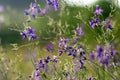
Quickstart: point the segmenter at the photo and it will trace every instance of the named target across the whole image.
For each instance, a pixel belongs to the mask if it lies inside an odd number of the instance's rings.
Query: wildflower
[[[22,37],[22,39],[24,39],[28,38],[29,41],[32,40],[36,39],[37,37],[35,33],[35,29],[34,29],[31,27],[27,27],[26,30],[20,32],[20,34]]]
[[[80,26],[76,28],[76,35],[79,36],[79,37],[84,35],[83,27],[81,26]]]
[[[53,3],[53,7],[56,12],[59,8],[58,1],[58,0],[54,0]]]
[[[45,64],[46,63],[48,63],[51,58],[48,56],[44,59]]]
[[[27,15],[25,16],[29,15],[30,11],[29,10],[25,10],[24,13],[24,15]]]
[[[106,53],[106,55],[104,55],[101,61],[102,64],[104,65],[108,65],[109,63],[109,57]]]
[[[51,9],[49,5],[46,5],[44,9],[41,9],[40,13],[39,11],[38,13],[41,17],[45,16],[50,10]]]
[[[56,63],[60,61],[56,58],[58,57],[54,55],[52,59],[49,61],[53,62],[57,62]]]
[[[35,29],[31,27],[29,27],[28,26],[27,31],[26,33],[29,35],[30,35],[35,33]]]
[[[88,59],[84,56],[82,56],[82,60],[86,60]]]
[[[30,8],[24,11],[25,16],[30,15],[34,18],[36,18],[36,14],[41,12],[41,10],[37,5],[37,3],[33,3],[30,7]]]
[[[94,28],[100,24],[100,22],[99,18],[94,18],[93,20],[89,21],[90,26],[94,29]]]
[[[111,18],[109,17],[105,19],[105,25],[104,26],[109,29],[112,30],[113,29],[111,23]]]
[[[95,58],[95,54],[94,53],[90,53],[90,60],[94,60]]]
[[[97,50],[96,54],[97,52],[97,57],[101,57],[103,54],[103,48],[101,46],[97,46]]]
[[[46,0],[46,3],[52,6],[56,12],[59,8],[58,1],[58,0]]]
[[[61,56],[63,52],[62,50],[59,50],[58,53],[59,56]]]
[[[40,76],[39,78],[40,74],[40,72],[41,71],[37,70],[35,72],[35,80],[40,80]]]
[[[51,42],[50,44],[48,44],[46,48],[48,52],[53,52],[54,50],[54,46]]]
[[[80,45],[77,50],[77,53],[81,56],[83,56],[84,52],[84,51],[81,45]]]
[[[37,37],[35,33],[35,29],[31,27],[28,27],[26,33],[28,37],[29,42],[31,40],[33,40],[37,38]]]
[[[103,9],[100,8],[99,5],[96,5],[96,11],[95,9],[94,14],[98,15],[102,14],[103,10]]]
[[[59,42],[59,48],[67,47],[67,42],[68,44],[69,39],[64,39],[60,37]]]
[[[26,39],[27,37],[26,33],[22,31],[21,33],[20,31],[20,35],[22,36],[22,39]]]

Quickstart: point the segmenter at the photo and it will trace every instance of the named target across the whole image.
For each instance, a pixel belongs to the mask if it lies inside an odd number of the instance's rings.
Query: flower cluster
[[[76,36],[77,36],[79,37],[84,36],[83,26],[82,25],[76,28]]]
[[[30,15],[34,18],[36,18],[36,15],[39,14],[40,16],[44,16],[45,14],[49,12],[50,8],[49,4],[50,5],[55,9],[53,10],[57,11],[59,9],[58,2],[58,0],[46,0],[47,6],[46,4],[45,8],[41,9],[36,2],[32,4],[31,4],[30,8],[24,11],[24,13],[26,16]]]
[[[56,12],[59,8],[58,1],[58,0],[46,0],[46,3],[52,6]]]
[[[96,11],[95,9],[94,14],[98,15],[102,14],[103,10],[103,9],[100,8],[99,5],[96,5]]]
[[[49,56],[47,56],[44,60],[40,59],[39,63],[37,65],[34,75],[35,80],[40,80],[40,75],[42,74],[42,70],[46,71],[48,68],[48,63],[51,62],[57,63],[59,61],[56,56],[52,56],[54,57],[52,58]]]
[[[112,18],[108,17],[104,20],[106,21],[102,20],[104,21],[100,21],[99,17],[97,16],[102,15],[103,11],[104,10],[100,8],[99,5],[96,5],[96,10],[94,11],[95,17],[91,20],[89,22],[90,26],[94,29],[94,28],[99,26],[103,26],[108,29],[112,30],[111,19]],[[104,24],[103,25],[103,23],[104,23]]]
[[[32,40],[37,39],[37,37],[35,33],[35,29],[34,29],[31,27],[27,27],[27,29],[23,31],[20,32],[20,34],[22,37],[22,39],[26,39],[26,37],[29,41]]]
[[[70,56],[74,57],[73,58],[73,60],[77,61],[76,60],[78,61],[80,65],[79,64],[79,69],[85,68],[84,67],[84,62],[83,64],[84,60],[88,59],[85,57],[85,52],[82,46],[83,45],[79,45],[76,43],[73,44],[73,42],[74,42],[78,41],[79,37],[83,36],[84,35],[83,26],[78,26],[80,27],[77,27],[75,31],[76,35],[75,34],[75,39],[71,40],[73,39],[65,39],[60,37],[59,44],[59,51],[58,52],[60,57],[62,54],[63,53],[67,53],[69,57]]]
[[[93,20],[89,21],[90,26],[94,29],[96,27],[100,25],[100,21],[99,18],[94,18]]]
[[[51,43],[49,43],[46,48],[48,52],[54,52],[54,45]]]
[[[108,66],[112,63],[114,63],[115,56],[119,54],[118,53],[117,50],[114,50],[110,48],[108,49],[104,48],[100,46],[97,46],[97,50],[94,52],[90,53],[90,60],[93,60],[97,59],[99,63],[103,64],[104,65]]]
[[[33,3],[33,5],[32,3],[30,7],[27,11],[26,9],[24,13],[27,17],[27,15],[33,15],[31,16],[35,18],[37,13],[40,13],[41,11],[42,10],[38,7],[37,3]]]

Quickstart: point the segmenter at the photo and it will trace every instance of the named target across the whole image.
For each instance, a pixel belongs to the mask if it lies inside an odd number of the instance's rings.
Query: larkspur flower
[[[63,52],[62,50],[59,50],[58,53],[59,56],[61,56]]]
[[[44,60],[45,63],[48,63],[51,58],[49,57],[51,56],[47,56]]]
[[[59,42],[59,48],[63,49],[61,48],[66,47],[67,47],[67,43],[69,42],[69,39],[65,39],[60,37]]]
[[[78,37],[84,36],[83,26],[80,26],[76,28],[76,36],[80,36]]]
[[[90,21],[89,22],[90,25],[93,29],[99,25],[100,25],[100,21],[99,18],[95,18]]]
[[[41,17],[45,16],[51,9],[52,8],[48,5],[46,5],[43,10],[42,8],[41,11],[39,14]]]
[[[101,46],[97,46],[97,53],[96,51],[97,57],[101,57],[103,54],[103,48]]]
[[[30,14],[30,11],[29,10],[25,10],[24,12],[24,16],[25,14],[26,16]]]
[[[95,53],[90,53],[90,60],[94,60],[95,58]]]
[[[26,16],[30,15],[34,18],[36,18],[37,13],[40,13],[41,11],[41,9],[39,8],[37,3],[32,3],[34,4],[31,4],[30,8],[24,11],[24,15]]]
[[[28,28],[27,26],[27,32],[26,32],[28,35],[35,34],[35,29],[29,26]]]
[[[101,62],[103,65],[108,65],[109,63],[109,54],[108,56],[107,54],[103,56]]]
[[[52,6],[56,12],[59,8],[58,1],[58,0],[46,0],[46,3]]]
[[[22,39],[26,39],[26,37],[29,41],[32,40],[37,39],[37,37],[35,33],[35,29],[31,27],[27,27],[26,30],[20,32],[20,34],[22,37]]]
[[[95,9],[94,14],[99,15],[103,13],[103,9],[100,8],[99,5],[96,5],[96,11]]]
[[[50,61],[52,62],[56,62],[56,63],[60,61],[56,58],[58,57],[54,55],[53,58],[52,57]]]
[[[105,25],[104,26],[109,29],[112,30],[113,29],[111,23],[111,18],[109,17],[105,19]]]
[[[35,80],[40,80],[40,76],[39,78],[40,74],[40,72],[41,71],[37,70],[36,69],[35,73],[34,77],[35,75]]]
[[[54,0],[53,3],[53,7],[56,12],[59,8],[58,1],[58,0]]]
[[[26,39],[27,37],[26,33],[22,31],[21,33],[20,31],[20,35],[22,36],[22,39]]]
[[[84,56],[82,55],[86,53],[84,51],[82,45],[79,45],[77,51],[77,52],[80,56]]]
[[[49,43],[46,48],[48,52],[54,52],[54,45],[51,43]]]

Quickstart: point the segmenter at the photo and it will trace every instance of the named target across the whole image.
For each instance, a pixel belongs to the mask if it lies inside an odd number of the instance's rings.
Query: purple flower
[[[46,0],[46,3],[50,5],[53,5],[53,0]]]
[[[61,56],[63,52],[62,50],[59,50],[58,53],[59,56]]]
[[[30,14],[30,11],[29,10],[25,10],[24,12],[24,16],[25,14],[26,16]]]
[[[27,30],[27,32],[26,32],[28,35],[35,34],[35,29],[31,27],[28,27]]]
[[[35,72],[35,80],[40,80],[40,76],[39,78],[40,74],[40,72],[41,71],[37,70]]]
[[[29,9],[24,11],[24,13],[27,17],[27,15],[31,15],[33,18],[36,18],[36,14],[41,12],[41,10],[38,6],[37,3],[33,3]]]
[[[93,20],[89,21],[90,26],[94,29],[94,28],[100,24],[100,22],[99,18],[94,18]]]
[[[80,37],[84,35],[83,27],[81,26],[80,26],[76,28],[76,35]]]
[[[32,14],[33,18],[36,18],[37,10],[37,8],[33,8],[31,11],[31,16]]]
[[[111,18],[109,17],[105,19],[105,25],[104,26],[109,29],[112,30],[113,29],[111,23]]]
[[[48,56],[44,59],[45,64],[46,63],[48,63],[51,58]]]
[[[58,0],[54,0],[53,3],[53,7],[56,12],[59,8],[58,1]]]
[[[67,43],[69,42],[69,39],[65,39],[60,37],[59,42],[59,48],[63,49],[61,48],[66,47],[67,47]]]
[[[77,51],[77,52],[81,57],[84,53],[84,51],[82,47],[79,47]]]
[[[56,63],[60,61],[56,58],[58,57],[54,55],[53,58],[52,57],[50,61],[52,62],[56,62]]]
[[[94,14],[98,15],[102,14],[103,10],[103,9],[100,8],[99,5],[96,5],[96,11],[95,9]]]
[[[46,3],[52,6],[56,12],[59,8],[58,1],[58,0],[46,0]]]
[[[26,39],[27,37],[26,33],[24,32],[20,32],[20,34],[22,37],[22,39]]]
[[[21,32],[20,31],[20,35],[21,35],[23,39],[28,38],[29,42],[31,40],[37,39],[37,37],[35,33],[35,29],[31,28],[33,27],[30,27],[26,28],[26,30]]]
[[[50,44],[48,44],[46,48],[48,52],[53,52],[54,50],[54,46],[51,42]]]
[[[82,60],[86,60],[88,59],[84,56],[82,56]]]
[[[102,64],[104,65],[108,65],[109,63],[109,56],[108,55],[104,55],[101,61]]]
[[[37,12],[40,13],[41,11],[40,7],[39,9],[38,7]]]
[[[40,11],[39,15],[42,17],[46,15],[50,10],[51,9],[49,5],[46,5],[45,8]]]
[[[90,53],[90,60],[94,60],[95,58],[95,54],[94,53]]]

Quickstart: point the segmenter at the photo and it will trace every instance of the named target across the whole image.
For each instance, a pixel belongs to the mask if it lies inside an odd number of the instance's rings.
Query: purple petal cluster
[[[84,36],[83,26],[80,26],[76,28],[76,36],[80,37],[83,36]]]
[[[115,56],[116,55],[118,55],[118,52],[115,50],[110,49],[109,51],[104,48],[100,46],[97,46],[97,48],[96,52],[92,53],[90,53],[90,60],[94,60],[97,59],[99,63],[100,63],[107,66],[113,62],[114,62]]]
[[[57,56],[53,56],[53,58],[52,58],[49,56],[47,56],[44,60],[40,59],[39,64],[38,62],[37,66],[35,70],[34,77],[35,80],[40,80],[40,75],[42,70],[46,71],[48,67],[48,63],[51,62],[55,62],[56,63],[60,61],[57,59]]]
[[[65,39],[60,37],[59,42],[59,48],[61,49],[65,47],[67,47],[67,43],[71,40],[69,39]]]
[[[37,37],[35,33],[35,29],[31,28],[33,27],[28,27],[25,31],[21,31],[20,34],[22,37],[22,39],[24,39],[28,38],[29,41],[32,40],[36,39]]]
[[[103,9],[100,8],[99,5],[96,5],[96,11],[95,9],[94,14],[99,15],[103,13]]]
[[[51,43],[49,43],[46,48],[48,52],[54,52],[54,45]]]
[[[52,57],[50,61],[52,62],[56,62],[56,63],[60,61],[56,58],[58,57],[54,55],[53,58]]]
[[[25,10],[24,13],[26,16],[29,15],[30,15],[35,18],[36,18],[36,14],[41,12],[41,9],[39,8],[37,3],[33,3],[28,10]]]
[[[99,18],[95,18],[90,21],[89,22],[90,26],[94,29],[96,27],[100,25],[100,21]]]
[[[58,0],[46,0],[46,3],[52,6],[56,12],[59,8],[58,1]]]
[[[111,18],[109,17],[105,19],[105,25],[104,26],[109,29],[112,30],[113,29],[111,23]]]

